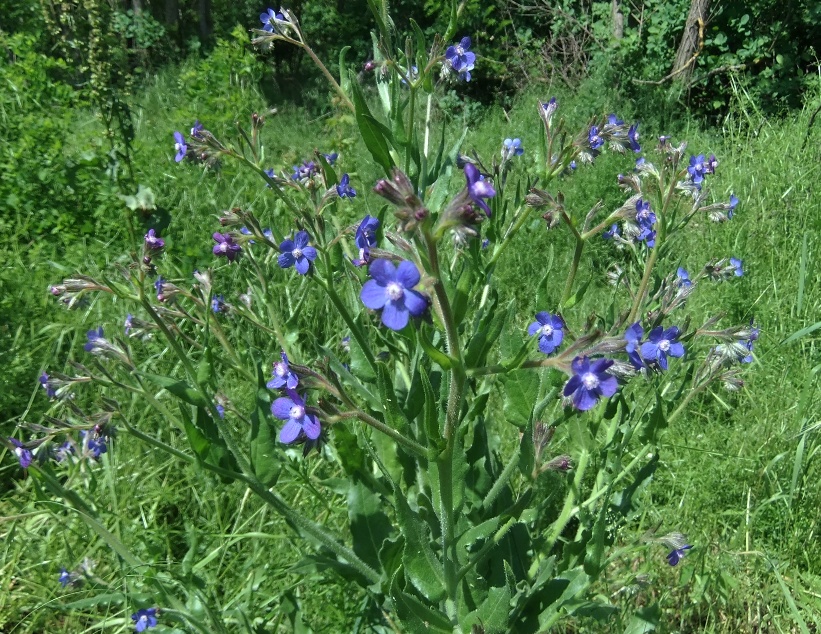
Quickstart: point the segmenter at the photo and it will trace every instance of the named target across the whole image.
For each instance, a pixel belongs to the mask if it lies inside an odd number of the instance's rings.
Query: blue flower
[[[275,172],[273,168],[269,168],[271,169],[263,170],[265,175],[269,178],[273,180],[275,180],[276,179]],[[270,183],[266,183],[266,188],[271,188],[271,184]]]
[[[692,286],[692,281],[690,280],[688,271],[682,267],[678,267],[676,274],[677,276],[679,285],[683,287],[688,287]]]
[[[743,263],[741,259],[734,258],[730,258],[730,265],[734,272],[734,276],[740,277],[744,275],[743,267]]]
[[[730,219],[733,217],[735,208],[738,204],[739,200],[735,195],[731,194],[729,203],[727,209],[728,209],[727,218]]]
[[[262,22],[264,31],[271,33],[278,31],[278,22],[287,22],[287,18],[281,12],[277,12],[269,8],[266,13],[260,14],[260,21]]]
[[[194,124],[190,131],[190,136],[198,139],[203,129],[203,125],[198,121],[200,120],[195,120]]]
[[[40,384],[46,392],[49,398],[55,398],[57,395],[56,388],[53,381],[50,381],[48,373],[43,372],[39,379]]]
[[[107,452],[107,445],[105,436],[97,436],[84,430],[80,430],[80,440],[84,447],[84,454],[98,461],[102,454]]]
[[[281,361],[275,362],[272,370],[273,378],[265,385],[269,389],[279,389],[285,387],[292,390],[296,388],[298,384],[298,376],[290,370],[289,361],[286,354],[283,350],[281,353]]]
[[[687,170],[693,183],[701,190],[701,185],[705,171],[705,158],[703,154],[690,157],[689,164]]]
[[[511,139],[506,137],[503,142],[503,147],[501,151],[503,160],[507,160],[513,156],[521,156],[524,152],[520,138]]]
[[[161,250],[165,245],[164,240],[160,238],[156,235],[155,231],[152,227],[145,236],[144,241],[145,247],[150,250]]]
[[[606,371],[614,364],[613,360],[603,358],[594,360],[591,364],[590,358],[586,357],[575,357],[571,365],[574,374],[568,381],[563,390],[563,396],[572,398],[573,405],[577,410],[586,411],[593,408],[601,397],[611,397],[618,389],[617,379]]]
[[[636,322],[627,328],[624,337],[627,343],[625,348],[631,363],[637,370],[646,367],[639,351],[640,341],[643,336],[644,332],[640,322]]]
[[[615,223],[611,225],[609,230],[605,231],[602,235],[603,239],[607,240],[612,239],[616,236],[620,235],[620,230],[618,224]]]
[[[338,153],[334,152],[333,152],[329,154],[323,154],[323,155],[327,162],[330,166],[334,166],[335,163],[338,158]]]
[[[678,358],[683,356],[685,351],[683,346],[678,340],[680,335],[680,331],[678,327],[674,326],[664,330],[662,326],[657,326],[648,334],[648,340],[641,345],[641,355],[645,360],[655,362],[664,370],[668,370],[668,364],[667,357],[670,356]]]
[[[158,611],[156,608],[150,608],[148,609],[142,609],[131,615],[131,618],[134,623],[136,632],[142,632],[147,629],[156,627],[158,623],[156,616]]]
[[[68,572],[66,568],[61,568],[60,574],[58,580],[62,587],[64,588],[73,582],[72,574]]]
[[[595,154],[604,144],[604,139],[599,136],[599,128],[596,126],[591,126],[588,133],[588,143],[590,148]]]
[[[287,397],[280,397],[271,404],[271,411],[274,416],[287,422],[280,431],[279,440],[286,445],[295,441],[302,432],[309,440],[316,440],[322,431],[317,416],[306,412],[304,400],[294,391],[289,388]]]
[[[230,233],[223,234],[216,231],[212,236],[216,243],[212,250],[213,254],[218,257],[226,257],[229,262],[233,262],[240,254],[241,250],[241,246],[234,241],[234,236]]]
[[[211,301],[211,309],[214,314],[218,314],[223,312],[227,312],[228,308],[224,300],[224,294],[213,295]]]
[[[624,125],[624,120],[619,119],[615,113],[612,113],[607,116],[609,126],[620,126]]]
[[[370,262],[370,249],[377,246],[377,240],[376,233],[380,224],[378,219],[367,214],[356,230],[355,239],[355,243],[359,250],[360,257],[357,259],[352,259],[352,263],[356,266],[361,266]]]
[[[180,162],[185,158],[188,149],[183,136],[180,132],[176,131],[174,133],[175,145],[175,149],[176,153],[175,160],[176,162]]]
[[[356,190],[349,184],[350,180],[349,176],[346,172],[341,178],[339,183],[336,187],[337,192],[340,198],[345,198],[347,197],[351,198],[356,197]]]
[[[215,408],[217,411],[218,415],[220,419],[224,419],[225,417],[225,408],[222,404],[218,403],[215,404]]]
[[[292,180],[299,181],[304,181],[308,180],[318,173],[318,169],[314,161],[303,161],[302,165],[293,166],[293,172],[291,176]]]
[[[459,78],[469,82],[471,78],[470,70],[473,70],[476,57],[475,54],[469,51],[471,44],[471,38],[466,36],[462,38],[459,44],[449,46],[445,53],[445,58],[452,69],[459,74]]]
[[[576,170],[577,168],[577,164],[575,160],[574,160],[570,162],[569,167],[572,170]]]
[[[718,164],[718,162],[714,154],[711,154],[709,158],[704,164],[704,174],[713,174]]]
[[[563,334],[564,322],[560,316],[551,314],[546,312],[538,312],[535,316],[537,321],[531,323],[528,329],[528,333],[531,337],[539,333],[539,350],[545,354],[549,354],[556,350],[563,340]]]
[[[21,468],[26,469],[30,466],[33,460],[33,453],[28,449],[18,440],[14,438],[8,438],[9,442],[14,446],[13,452],[17,458]]]
[[[387,259],[376,259],[370,264],[369,273],[373,279],[367,281],[363,286],[360,297],[365,307],[375,310],[382,310],[381,321],[387,327],[396,331],[402,330],[408,323],[410,316],[418,317],[427,310],[428,303],[424,296],[413,289],[420,282],[420,274],[415,264],[407,260],[401,261],[397,268]]]
[[[692,548],[692,545],[686,544],[679,548],[674,548],[666,557],[668,562],[670,566],[676,566],[686,553],[686,551]]]
[[[638,141],[639,135],[637,129],[639,124],[637,123],[629,127],[628,134],[628,139],[630,146],[634,153],[638,153],[641,151],[641,147]]]
[[[84,351],[94,353],[101,350],[101,346],[105,341],[103,327],[101,326],[96,330],[91,330],[87,332],[87,342],[84,346]]]
[[[467,182],[467,188],[470,199],[484,211],[489,218],[491,214],[491,210],[483,199],[495,197],[496,192],[492,185],[486,181],[474,164],[470,163],[465,163],[464,170]]]
[[[297,232],[294,239],[286,239],[280,244],[279,249],[281,253],[278,259],[278,263],[281,268],[288,268],[294,265],[299,275],[304,275],[308,273],[312,261],[316,259],[317,255],[316,249],[308,244],[310,240],[309,234],[305,230]]]

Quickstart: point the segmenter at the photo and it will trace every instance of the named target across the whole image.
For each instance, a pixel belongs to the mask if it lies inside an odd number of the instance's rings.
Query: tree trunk
[[[201,42],[205,43],[211,35],[211,0],[198,0],[199,30]]]
[[[613,31],[613,35],[615,39],[619,40],[623,38],[624,26],[624,16],[621,10],[621,0],[612,0],[612,11]]]
[[[164,6],[165,10],[165,24],[169,26],[174,26],[177,24],[179,17],[179,9],[178,0],[165,0]]]
[[[711,0],[692,0],[680,44],[677,51],[673,72],[677,81],[686,84],[692,74],[696,59],[701,50],[703,43],[704,28]]]

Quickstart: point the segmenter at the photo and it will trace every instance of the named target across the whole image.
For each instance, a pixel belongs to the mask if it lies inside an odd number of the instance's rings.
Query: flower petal
[[[377,281],[382,286],[387,286],[387,284],[396,280],[396,271],[393,264],[389,260],[380,258],[373,261],[369,268],[369,273],[373,279]]]
[[[280,254],[277,260],[278,264],[281,268],[288,268],[294,265],[296,260],[290,251]]]
[[[284,444],[289,444],[296,440],[303,427],[296,421],[290,418],[287,423],[282,428],[279,435],[279,440]]]
[[[306,275],[310,267],[310,262],[304,255],[296,259],[295,267],[298,273],[302,275]]]
[[[535,335],[541,328],[542,324],[540,322],[536,321],[536,322],[531,323],[528,328],[528,335],[531,336]]]
[[[405,289],[409,290],[415,287],[420,282],[420,274],[416,266],[411,261],[405,260],[400,262],[396,271],[396,279]]]
[[[597,404],[598,400],[590,391],[583,387],[582,387],[576,391],[573,396],[573,403],[576,408],[581,411],[586,411],[592,409]]]
[[[610,397],[614,395],[618,388],[618,382],[616,378],[612,376],[608,375],[607,378],[603,379],[600,378],[599,389],[602,395],[606,397]]]
[[[582,384],[581,376],[578,374],[574,374],[568,381],[565,386],[563,390],[563,396],[567,397],[574,393]]]
[[[294,240],[296,247],[303,249],[307,246],[310,240],[310,237],[307,231],[302,230],[296,233]]]
[[[314,261],[317,256],[317,251],[314,247],[310,246],[305,246],[302,250],[303,255],[310,261]]]
[[[306,415],[303,421],[303,429],[306,435],[309,439],[314,440],[319,437],[321,430],[320,422],[316,416],[312,414],[306,414]]]
[[[424,313],[428,306],[428,303],[424,296],[416,291],[410,290],[406,290],[403,297],[406,309],[414,316],[419,316]]]
[[[409,318],[409,313],[404,304],[400,305],[392,301],[388,301],[385,305],[382,312],[382,323],[387,327],[396,331],[402,330],[408,324]]]
[[[274,416],[282,420],[288,420],[290,417],[290,411],[295,405],[294,401],[290,398],[286,397],[279,397],[271,404],[271,411]]]
[[[368,280],[363,286],[360,294],[360,298],[366,307],[375,310],[383,308],[388,299],[385,286],[380,284],[375,280]]]

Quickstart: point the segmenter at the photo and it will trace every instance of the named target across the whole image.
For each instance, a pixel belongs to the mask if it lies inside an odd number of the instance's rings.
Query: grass
[[[818,153],[812,142],[801,150],[809,112],[776,121],[764,119],[741,90],[721,130],[703,129],[685,117],[664,131],[642,124],[645,145],[657,132],[688,140],[692,149],[720,156],[716,193],[739,196],[738,215],[729,224],[700,226],[696,236],[680,244],[680,263],[693,271],[712,258],[734,255],[744,259],[746,276],[733,284],[703,284],[690,302],[694,314],[705,317],[721,306],[727,326],[754,318],[763,332],[742,392],[705,395],[668,430],[659,449],[662,465],[642,500],[642,513],[615,534],[616,546],[636,545],[649,527],[684,531],[696,547],[677,569],[647,562],[644,556],[615,558],[597,591],[610,596],[633,567],[649,565],[656,569],[656,584],[632,598],[619,594],[628,616],[608,628],[622,632],[632,611],[658,604],[665,632],[812,632],[821,627],[821,579],[815,571],[821,552],[818,540],[821,494],[817,421],[818,330],[789,342],[790,336],[818,322],[821,304],[817,258],[821,221]],[[0,577],[0,632],[128,631],[127,606],[152,604],[145,578],[174,579],[183,584],[189,611],[207,621],[209,606],[228,617],[228,631],[325,631],[366,631],[381,615],[361,613],[366,597],[351,584],[327,583],[329,573],[283,522],[239,485],[225,485],[201,469],[121,436],[95,468],[78,467],[65,484],[83,486],[93,514],[130,553],[117,558],[82,515],[25,479],[8,459],[1,469],[10,489],[0,501],[0,532],[3,552]],[[255,180],[227,165],[218,175],[172,164],[170,130],[184,129],[198,116],[217,132],[267,106],[251,82],[238,81],[228,90],[190,88],[191,68],[160,75],[136,97],[137,175],[172,217],[165,235],[178,258],[180,279],[213,264],[207,239],[221,211],[237,205],[253,209],[264,223],[283,224],[282,212]],[[63,276],[50,262],[17,249],[6,259],[6,283],[29,318],[11,323],[13,364],[4,364],[4,380],[29,382],[31,395],[8,414],[5,433],[19,421],[35,422],[47,408],[35,379],[43,368],[59,369],[78,356],[85,330],[108,318],[123,319],[117,308],[94,302],[72,313],[59,310],[42,291]],[[359,190],[356,217],[379,208],[367,190],[377,173],[343,119],[305,120],[301,112],[281,110],[265,124],[266,146],[273,166],[286,167],[309,155],[317,138],[323,151],[345,148],[344,164],[363,166],[354,181]],[[524,299],[523,315],[537,311],[533,288],[543,276],[549,248],[555,255],[553,267],[562,272],[570,259],[570,242],[559,228],[548,234],[541,220],[534,221],[500,271],[505,297]],[[493,110],[470,122],[467,143],[485,157],[496,154],[500,138],[520,136],[526,149],[537,146],[533,112],[537,95],[524,95],[509,113]],[[297,495],[302,513],[332,524],[346,520],[346,498],[313,496],[305,485],[310,476],[329,481],[337,475],[325,462],[304,462],[293,455],[276,488]],[[582,214],[601,197],[608,207],[622,203],[613,175],[631,168],[632,158],[607,155],[560,185],[572,209]],[[94,236],[58,254],[65,273],[83,269],[112,270],[127,239],[123,230],[110,236]],[[579,126],[593,114],[617,109],[616,96],[593,85],[578,95],[561,95],[562,113]],[[145,432],[185,452],[188,442],[170,422],[152,415],[137,398],[120,403],[121,410]],[[604,277],[613,252],[595,245],[586,272],[592,284],[582,308],[592,312],[609,291]],[[92,582],[62,591],[56,582],[60,566],[77,566],[86,559],[93,565]],[[302,293],[272,281],[270,293],[278,309],[297,301]],[[327,310],[308,301],[302,319],[318,321],[333,336]],[[80,147],[100,131],[91,123],[79,130],[73,142]],[[158,344],[148,348],[160,363],[170,364],[168,351]],[[577,620],[566,631],[595,632],[601,627]],[[277,344],[256,339],[251,344],[275,356]],[[558,300],[562,277],[543,296]],[[223,284],[230,285],[231,270],[221,272]]]

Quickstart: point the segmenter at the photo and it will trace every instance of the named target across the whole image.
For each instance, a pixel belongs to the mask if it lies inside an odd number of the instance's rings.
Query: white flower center
[[[542,326],[541,330],[542,334],[549,337],[553,334],[554,330],[552,326],[548,324],[546,324]]]
[[[659,343],[658,346],[660,350],[666,352],[669,350],[670,346],[670,341],[666,339],[662,339]]]
[[[402,298],[404,294],[404,290],[402,286],[396,282],[390,282],[386,288],[386,292],[388,296],[391,301],[396,301],[401,298]]]
[[[287,369],[284,363],[279,362],[275,364],[275,370],[274,370],[276,375],[281,378],[285,377],[287,373]]]
[[[175,150],[178,152],[182,150],[182,144],[178,143],[175,143]]]
[[[586,372],[582,377],[582,383],[587,390],[591,390],[597,388],[600,382],[596,374],[592,372]]]
[[[15,455],[19,458],[17,459],[22,458],[24,450],[20,447],[15,447],[14,451]]]
[[[219,246],[220,251],[224,253],[227,252],[228,248],[228,244],[226,242],[222,242]]]
[[[294,405],[290,410],[289,414],[291,419],[300,420],[305,417],[305,410],[303,406],[298,405]]]
[[[295,259],[297,259],[301,258],[303,254],[301,249],[297,247],[292,250],[292,254]]]

